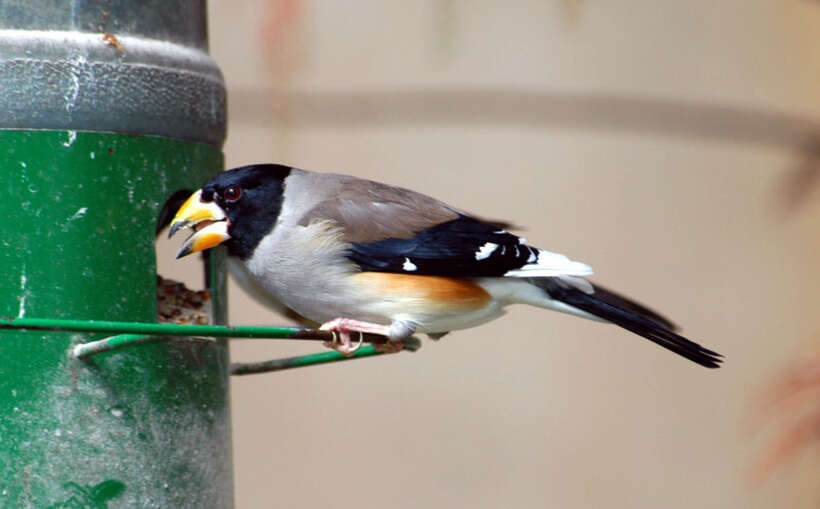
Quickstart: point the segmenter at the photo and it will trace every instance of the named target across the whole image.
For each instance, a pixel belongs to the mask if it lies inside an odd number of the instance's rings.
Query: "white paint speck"
[[[19,299],[20,301],[18,313],[18,318],[22,318],[25,316],[26,308],[26,299],[27,295],[26,293],[27,277],[25,271],[25,265],[23,268],[23,272],[20,279],[20,293],[21,295]]]
[[[497,248],[499,245],[491,242],[486,242],[475,254],[476,260],[480,260],[488,258]]]
[[[23,161],[20,161],[20,165],[24,168],[27,168],[27,163]]]
[[[95,152],[90,152],[90,159],[94,160],[96,156]]]
[[[412,272],[417,270],[417,266],[411,262],[410,258],[405,258],[405,260],[402,267],[404,271]]]
[[[54,431],[55,438],[56,437],[61,437],[62,435],[62,430],[59,429],[59,428]]]
[[[112,408],[110,411],[111,414],[115,417],[120,418],[124,415],[123,410],[122,410],[118,408]]]
[[[74,214],[69,220],[69,222],[78,219],[82,218],[86,213],[88,209],[86,208],[88,207],[81,207],[81,208],[77,210]]]
[[[68,137],[67,141],[66,141],[61,144],[65,147],[70,147],[75,141],[77,136],[77,132],[74,130],[69,130],[68,133]]]
[[[17,393],[18,394],[16,389],[12,389],[11,393],[12,397],[17,397]]]

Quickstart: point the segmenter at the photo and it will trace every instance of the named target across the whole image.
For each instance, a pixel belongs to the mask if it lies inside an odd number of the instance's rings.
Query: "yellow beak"
[[[214,202],[204,202],[201,198],[201,190],[198,190],[188,198],[178,211],[171,223],[169,230],[169,238],[182,228],[189,227],[194,230],[194,234],[186,240],[175,258],[180,258],[189,254],[211,248],[229,239],[227,218],[223,210]]]

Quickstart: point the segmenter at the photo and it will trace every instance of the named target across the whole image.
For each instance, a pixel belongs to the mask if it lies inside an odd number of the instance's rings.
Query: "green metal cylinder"
[[[24,317],[138,321],[156,320],[154,227],[164,202],[175,191],[197,188],[224,167],[220,148],[225,132],[225,94],[220,73],[207,56],[204,1],[175,0],[140,2],[52,2],[48,0],[0,0],[0,150],[3,180],[0,197],[0,317]],[[0,507],[232,507],[232,478],[227,345],[223,340],[165,339],[95,356],[84,362],[67,357],[72,344],[104,337],[99,334],[0,330]],[[225,322],[224,253],[216,252],[210,259],[215,323]]]

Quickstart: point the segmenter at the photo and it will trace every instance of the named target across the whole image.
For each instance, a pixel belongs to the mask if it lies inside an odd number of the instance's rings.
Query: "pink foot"
[[[334,333],[334,340],[331,342],[324,342],[325,346],[333,349],[348,357],[353,355],[362,345],[362,333],[368,333],[377,334],[389,337],[390,327],[378,324],[340,317],[325,323],[320,326],[319,330],[328,330]],[[354,344],[350,335],[351,332],[359,332],[359,341]],[[399,349],[392,351],[397,351],[401,349],[401,343],[398,343]],[[394,342],[389,340],[384,346]]]

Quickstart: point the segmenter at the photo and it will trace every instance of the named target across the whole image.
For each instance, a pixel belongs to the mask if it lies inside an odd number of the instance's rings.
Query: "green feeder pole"
[[[0,153],[3,157],[0,203],[0,317],[154,322],[156,318],[154,229],[163,204],[175,191],[195,189],[223,168],[220,146],[225,136],[225,93],[221,75],[207,54],[205,0],[55,2],[51,0],[0,0]],[[0,507],[61,507],[220,508],[232,506],[232,469],[228,383],[229,358],[225,340],[205,341],[179,340],[154,341],[77,360],[68,355],[73,345],[104,338],[105,334],[2,329],[0,333]],[[216,251],[209,260],[214,323],[225,323],[224,253]]]

